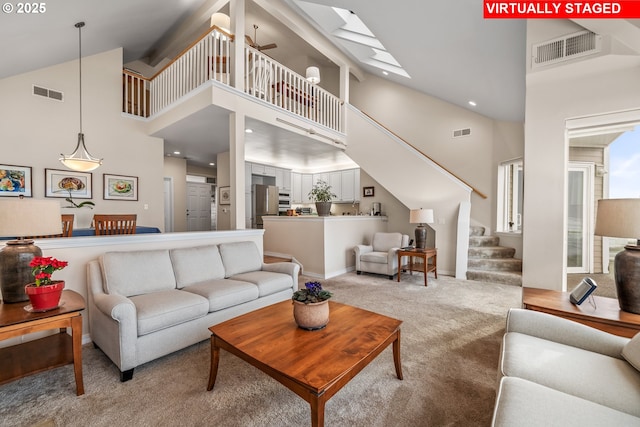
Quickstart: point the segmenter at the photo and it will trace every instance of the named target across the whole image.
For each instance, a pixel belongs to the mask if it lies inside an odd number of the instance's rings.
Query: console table
[[[618,299],[594,296],[595,307],[587,300],[578,306],[571,303],[569,299],[569,292],[562,292],[551,290],[524,287],[523,292],[523,308],[547,313],[571,320],[620,336],[631,338],[640,331],[640,315],[623,311],[619,307]]]
[[[59,329],[59,333],[42,338],[0,349],[0,385],[26,376],[73,363],[77,395],[84,394],[82,367],[82,319],[81,312],[85,307],[84,297],[72,290],[64,290],[61,297],[59,308],[44,312],[31,312],[24,309],[30,305],[28,301],[20,303],[0,303],[0,340],[4,340],[46,330]],[[66,328],[71,328],[72,336],[66,333]]]
[[[421,249],[413,248],[411,249],[400,249],[397,251],[398,261],[398,274],[397,281],[400,282],[401,272],[408,269],[411,275],[413,271],[419,271],[424,273],[424,278],[425,286],[427,286],[427,273],[434,270],[436,280],[437,278],[437,249],[433,248],[429,248]],[[409,257],[409,265],[402,265],[402,257],[407,256]],[[423,259],[423,263],[414,265],[413,260],[414,257]],[[433,259],[431,263],[429,263],[429,259]]]

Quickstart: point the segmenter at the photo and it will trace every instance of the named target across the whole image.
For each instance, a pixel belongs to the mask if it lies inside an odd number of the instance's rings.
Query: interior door
[[[188,231],[207,231],[211,230],[211,184],[187,182],[187,227]]]
[[[593,187],[594,165],[589,163],[570,162],[568,172],[567,241],[567,273],[593,273],[593,251],[594,191]]]

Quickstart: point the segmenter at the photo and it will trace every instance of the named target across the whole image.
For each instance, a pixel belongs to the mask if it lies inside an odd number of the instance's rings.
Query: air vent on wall
[[[469,136],[471,134],[471,130],[470,128],[466,128],[464,129],[454,130],[453,133],[453,137],[456,138],[465,136]]]
[[[601,51],[601,36],[589,31],[583,31],[575,33],[542,43],[537,44],[532,46],[532,68],[543,66],[570,60],[576,58],[593,54]]]
[[[36,95],[45,97],[59,101],[63,101],[63,94],[62,92],[33,85],[33,95]]]

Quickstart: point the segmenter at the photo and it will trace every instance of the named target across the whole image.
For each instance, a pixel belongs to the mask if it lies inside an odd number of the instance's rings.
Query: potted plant
[[[68,261],[60,261],[51,257],[34,257],[30,263],[35,281],[34,283],[30,283],[25,286],[25,292],[30,299],[33,311],[47,311],[58,307],[61,294],[65,285],[64,281],[57,280],[52,280],[51,276],[56,271],[61,270],[68,265]]]
[[[326,181],[322,180],[318,180],[316,184],[312,188],[308,195],[311,199],[315,202],[317,211],[319,216],[329,216],[332,203],[332,199],[337,196],[331,192],[331,187]]]
[[[305,283],[305,288],[295,291],[292,296],[294,317],[297,324],[300,328],[307,330],[316,330],[324,328],[329,320],[329,309],[328,300],[332,297],[332,293],[323,289],[321,283],[315,281]]]
[[[86,212],[81,208],[86,208],[93,209],[95,205],[92,201],[86,200],[81,202],[77,202],[73,199],[71,190],[68,190],[70,196],[65,198],[65,201],[70,204],[66,206],[62,206],[65,208],[82,209],[77,211],[79,213],[73,217],[75,222],[74,227],[79,228],[87,228],[91,227],[92,215],[90,212]]]

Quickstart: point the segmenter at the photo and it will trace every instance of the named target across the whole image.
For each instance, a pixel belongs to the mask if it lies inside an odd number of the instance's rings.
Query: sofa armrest
[[[262,264],[262,271],[267,271],[281,273],[286,274],[291,276],[293,280],[293,291],[298,290],[298,277],[300,270],[300,264],[293,262],[276,262],[278,263]]]
[[[373,246],[371,245],[358,245],[354,247],[355,257],[355,267],[356,271],[360,271],[361,270],[360,263],[360,256],[366,253],[373,252]]]
[[[549,314],[525,309],[511,309],[508,314],[507,319],[506,332],[516,332],[571,346],[621,359],[621,353],[624,346],[630,339],[621,337],[566,319]]]

